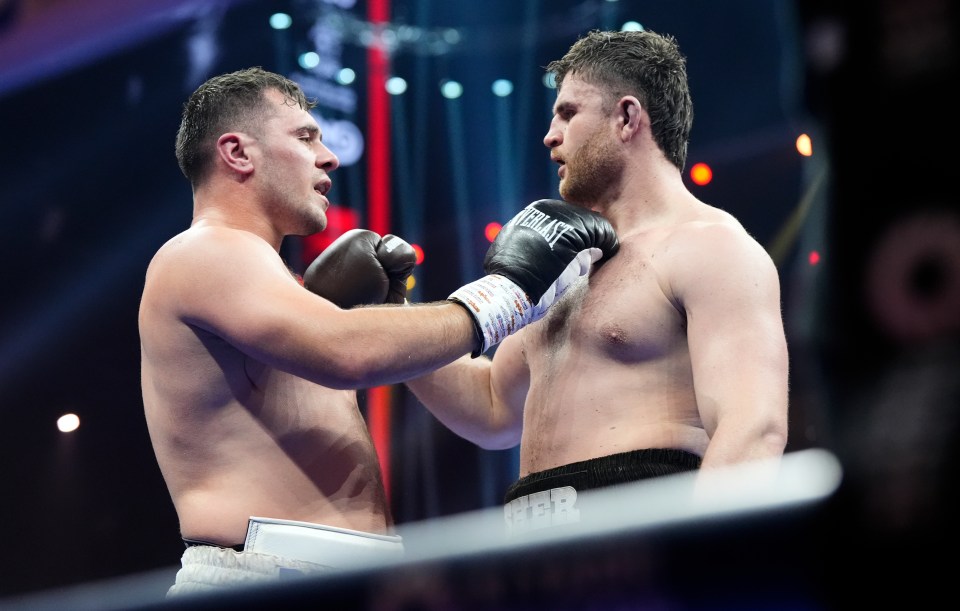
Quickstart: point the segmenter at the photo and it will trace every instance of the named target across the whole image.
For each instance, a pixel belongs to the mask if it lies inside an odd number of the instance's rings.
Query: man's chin
[[[575,191],[566,188],[561,184],[559,191],[561,199],[568,203],[579,206],[584,206],[582,197]]]
[[[328,225],[328,221],[327,217],[325,213],[321,213],[312,218],[309,223],[312,229],[311,234],[319,233],[325,230]]]

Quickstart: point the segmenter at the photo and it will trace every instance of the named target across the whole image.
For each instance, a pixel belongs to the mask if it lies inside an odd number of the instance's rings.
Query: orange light
[[[406,278],[406,287],[408,292],[412,290],[416,285],[416,280],[413,274],[412,274]]]
[[[797,150],[801,155],[806,156],[812,156],[812,141],[808,134],[801,134],[796,141],[796,146]]]
[[[495,222],[489,222],[485,227],[484,233],[489,242],[493,242],[496,237],[502,228],[502,224]]]
[[[697,163],[692,166],[690,172],[690,179],[696,184],[702,186],[711,182],[713,173],[709,165],[702,163]]]
[[[411,245],[415,252],[416,256],[416,264],[418,265],[422,263],[424,259],[424,252],[421,246],[417,244],[411,244]]]
[[[821,258],[819,252],[815,251],[811,251],[808,256],[808,261],[811,266],[818,264]]]

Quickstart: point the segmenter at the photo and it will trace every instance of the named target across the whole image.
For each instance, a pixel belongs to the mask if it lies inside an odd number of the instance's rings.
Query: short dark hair
[[[185,177],[196,187],[210,170],[213,154],[213,141],[227,131],[252,127],[261,119],[258,115],[266,101],[264,93],[272,89],[278,91],[305,110],[313,109],[317,103],[306,98],[300,86],[295,82],[281,75],[256,67],[219,75],[211,78],[198,87],[184,104],[181,122],[176,138],[176,155],[179,166]]]
[[[612,103],[624,95],[635,95],[650,115],[653,138],[668,159],[682,171],[686,162],[688,142],[693,120],[693,111],[686,70],[686,60],[673,36],[649,31],[605,31],[593,30],[578,39],[563,57],[548,64],[546,70],[553,74],[558,91],[567,75],[573,74],[587,82],[606,90],[605,100]]]

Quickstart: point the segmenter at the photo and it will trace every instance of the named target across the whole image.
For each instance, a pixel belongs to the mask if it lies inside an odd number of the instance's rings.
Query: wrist
[[[485,350],[484,345],[484,336],[479,322],[471,310],[470,306],[459,299],[451,297],[448,300],[463,308],[468,314],[473,326],[474,332],[474,343],[475,347],[471,350],[471,358],[476,358],[482,354]]]
[[[459,288],[447,298],[459,304],[466,309],[473,319],[478,336],[480,347],[471,355],[475,358],[533,320],[533,305],[524,291],[515,283],[504,276],[497,274],[490,274]]]

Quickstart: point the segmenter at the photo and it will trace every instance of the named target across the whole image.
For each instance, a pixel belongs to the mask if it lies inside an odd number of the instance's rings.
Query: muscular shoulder
[[[144,291],[144,300],[165,304],[170,311],[185,319],[206,317],[205,311],[219,312],[229,307],[230,300],[249,292],[244,289],[263,276],[280,276],[285,269],[278,255],[267,242],[249,232],[221,227],[189,228],[172,238],[159,249],[148,267]]]
[[[697,294],[714,298],[722,294],[733,295],[741,288],[754,287],[746,292],[763,291],[779,291],[779,281],[776,268],[766,249],[730,214],[711,207],[706,212],[693,219],[677,224],[663,238],[657,250],[667,274],[672,293],[679,299],[687,299]]]
[[[699,265],[709,265],[714,262],[722,262],[742,257],[768,259],[768,255],[762,246],[751,236],[737,219],[723,210],[704,205],[697,213],[664,229],[658,244],[658,255],[677,260],[682,263],[695,262]]]
[[[227,264],[231,261],[247,258],[260,260],[264,252],[273,250],[264,240],[246,231],[222,227],[192,227],[168,240],[156,253],[148,270],[148,274],[174,267],[180,273],[196,270],[202,271],[205,267]]]

